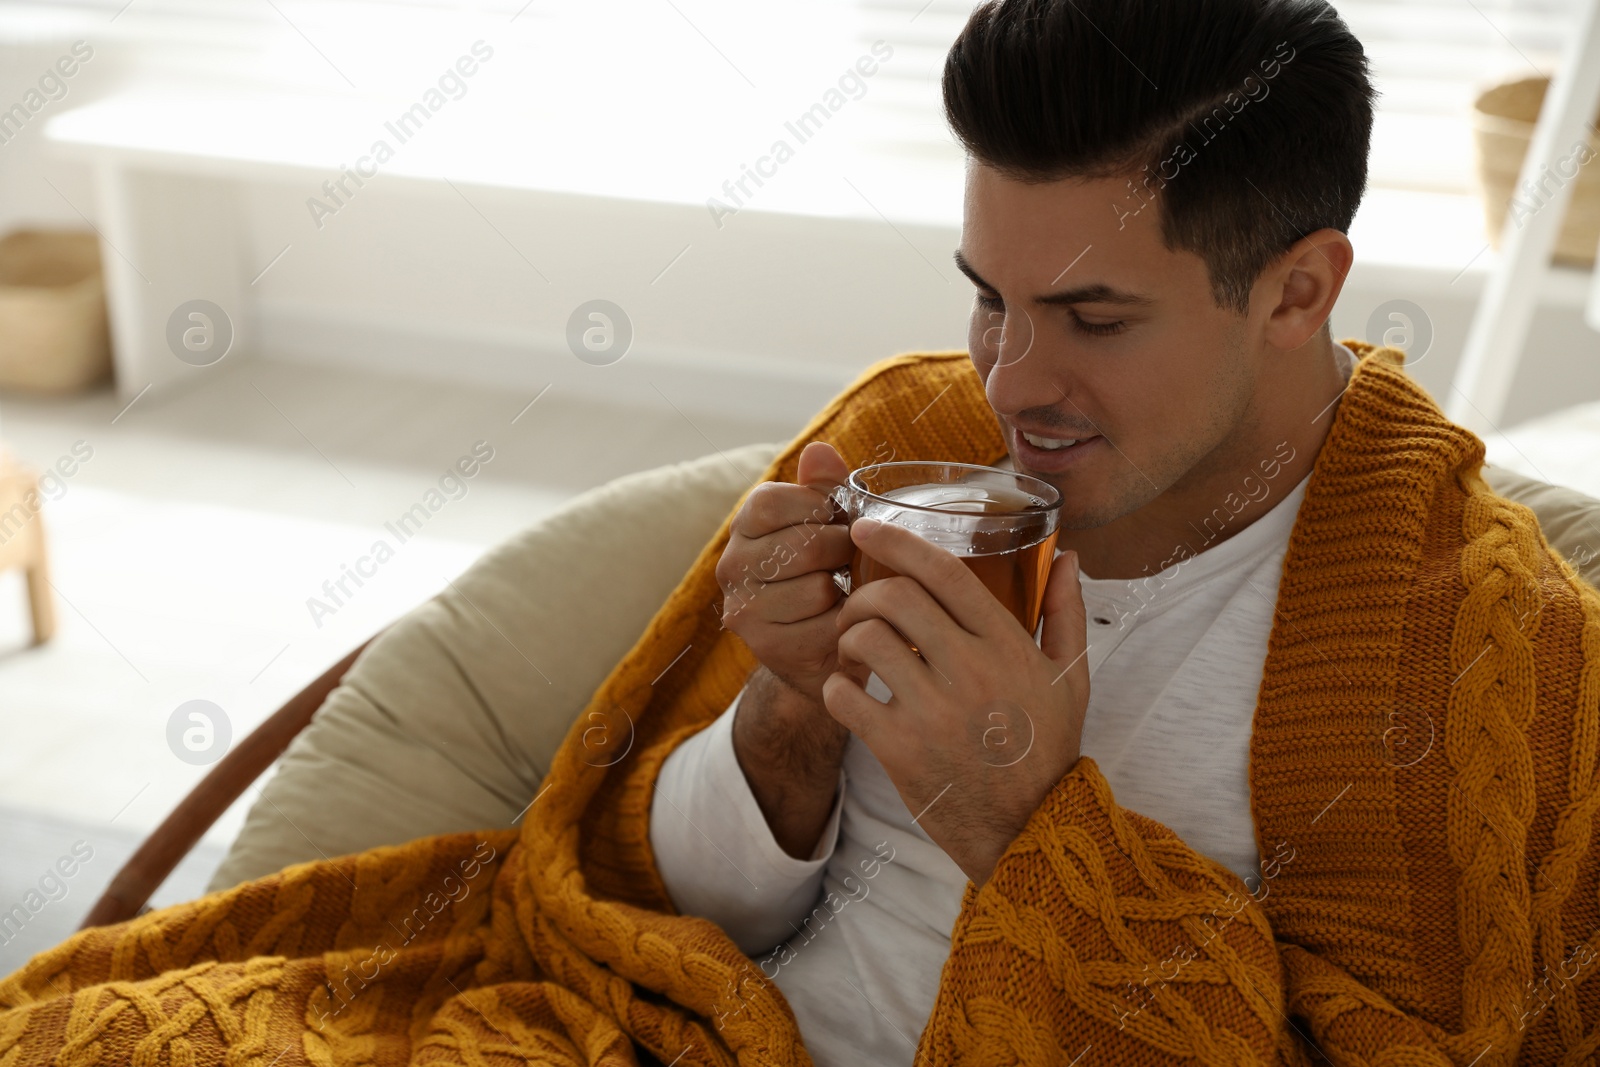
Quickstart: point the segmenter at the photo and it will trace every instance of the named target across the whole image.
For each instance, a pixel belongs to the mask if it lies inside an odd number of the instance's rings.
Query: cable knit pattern
[[[1120,807],[1093,759],[1081,758],[1042,803],[981,890],[969,885],[916,1063],[1478,1065],[1591,1063],[1600,1045],[1600,868],[1592,850],[1600,791],[1600,596],[1548,547],[1528,509],[1494,496],[1481,477],[1482,441],[1448,421],[1403,370],[1401,352],[1346,340],[1361,357],[1315,464],[1286,554],[1252,732],[1250,779],[1261,871],[1248,885],[1150,819]],[[755,664],[749,651],[721,623],[714,567],[728,537],[726,522],[572,728],[520,830],[447,835],[292,868],[252,883],[66,940],[0,983],[0,1066],[356,1064],[810,1064],[783,994],[710,922],[674,914],[649,852],[648,817],[658,768],[675,746],[721,712]],[[854,465],[892,457],[996,462],[1005,452],[998,426],[964,352],[901,355],[874,366],[815,419],[762,476],[792,481],[803,444],[827,439]]]

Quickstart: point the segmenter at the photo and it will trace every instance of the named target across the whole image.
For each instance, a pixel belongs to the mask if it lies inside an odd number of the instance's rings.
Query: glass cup
[[[1061,495],[1053,485],[1030,476],[993,467],[953,462],[896,461],[860,467],[829,494],[848,521],[866,517],[902,526],[957,555],[1030,634],[1037,633],[1045,587],[1059,531]],[[835,581],[846,594],[862,585],[897,573],[857,548],[848,567],[835,572]]]

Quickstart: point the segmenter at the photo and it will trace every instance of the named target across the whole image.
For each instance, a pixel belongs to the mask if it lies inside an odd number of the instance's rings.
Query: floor
[[[168,726],[181,703],[212,701],[233,739],[242,735],[350,648],[440,588],[485,549],[581,492],[620,474],[752,442],[788,439],[799,427],[602,407],[551,391],[536,397],[279,364],[219,364],[201,388],[157,402],[145,397],[127,408],[107,389],[59,401],[0,394],[0,439],[36,467],[71,457],[42,517],[49,530],[60,625],[55,641],[29,648],[21,580],[0,574],[0,975],[69,933],[124,859],[207,770],[180,758]],[[1487,439],[1490,462],[1600,496],[1600,403],[1582,406]],[[330,613],[308,607],[385,528],[437,485],[449,466],[475,448],[489,459],[371,579]],[[155,898],[158,905],[198,894],[242,821],[252,790],[224,816]],[[25,903],[26,924],[7,927],[3,916]]]
[[[601,406],[551,391],[524,395],[277,364],[218,364],[201,387],[156,403],[148,395],[127,408],[107,389],[57,401],[0,393],[0,438],[26,462],[41,468],[69,459],[39,519],[48,525],[59,634],[44,647],[30,647],[21,575],[0,574],[0,975],[71,931],[126,856],[209,768],[180,760],[168,726],[180,704],[203,699],[222,709],[215,730],[239,738],[357,643],[443,587],[484,550],[575,496],[618,475],[752,442],[789,439],[800,427]],[[488,459],[471,479],[444,482],[444,504],[355,593],[335,606],[322,588],[360,555],[473,448]],[[164,903],[198,894],[241,823],[253,790],[231,809],[157,898]],[[92,855],[59,890],[50,870],[78,844]],[[13,905],[42,903],[20,934],[2,923]]]

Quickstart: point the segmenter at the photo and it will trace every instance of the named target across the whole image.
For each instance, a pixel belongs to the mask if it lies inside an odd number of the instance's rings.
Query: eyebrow
[[[1102,283],[1091,283],[1037,297],[1034,301],[1039,304],[1064,306],[1082,303],[1103,303],[1141,307],[1154,305],[1155,301],[1149,296],[1115,288]],[[998,293],[997,289],[978,275],[959,249],[954,252],[954,260],[958,268],[977,286],[988,291]]]

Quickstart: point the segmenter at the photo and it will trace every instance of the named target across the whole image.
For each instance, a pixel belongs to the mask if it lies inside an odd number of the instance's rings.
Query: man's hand
[[[753,489],[730,524],[729,542],[717,564],[716,575],[724,594],[722,625],[738,634],[765,667],[791,688],[821,705],[822,684],[836,668],[838,632],[834,624],[841,592],[833,580],[832,571],[849,563],[853,550],[846,525],[832,522],[834,511],[827,492],[848,478],[848,467],[832,445],[812,441],[800,454],[796,483],[766,482]]]
[[[849,468],[832,445],[813,441],[800,453],[796,484],[769,482],[754,488],[730,524],[730,539],[715,571],[724,594],[723,625],[740,636],[762,664],[750,679],[734,720],[733,745],[746,779],[779,846],[795,858],[809,858],[832,809],[847,731],[829,716],[822,702],[822,685],[837,666],[839,591],[831,571],[848,563],[853,552],[847,527],[836,522],[828,491],[848,478]]]
[[[899,575],[865,584],[851,593],[838,615],[840,671],[829,677],[823,690],[827,711],[872,749],[921,826],[979,886],[1049,792],[1077,761],[1089,691],[1084,607],[1074,552],[1056,557],[1044,593],[1042,641],[1039,645],[957,556],[896,525],[860,519],[850,528],[853,541]],[[863,686],[868,672],[876,673],[893,693],[886,705],[865,694]]]

